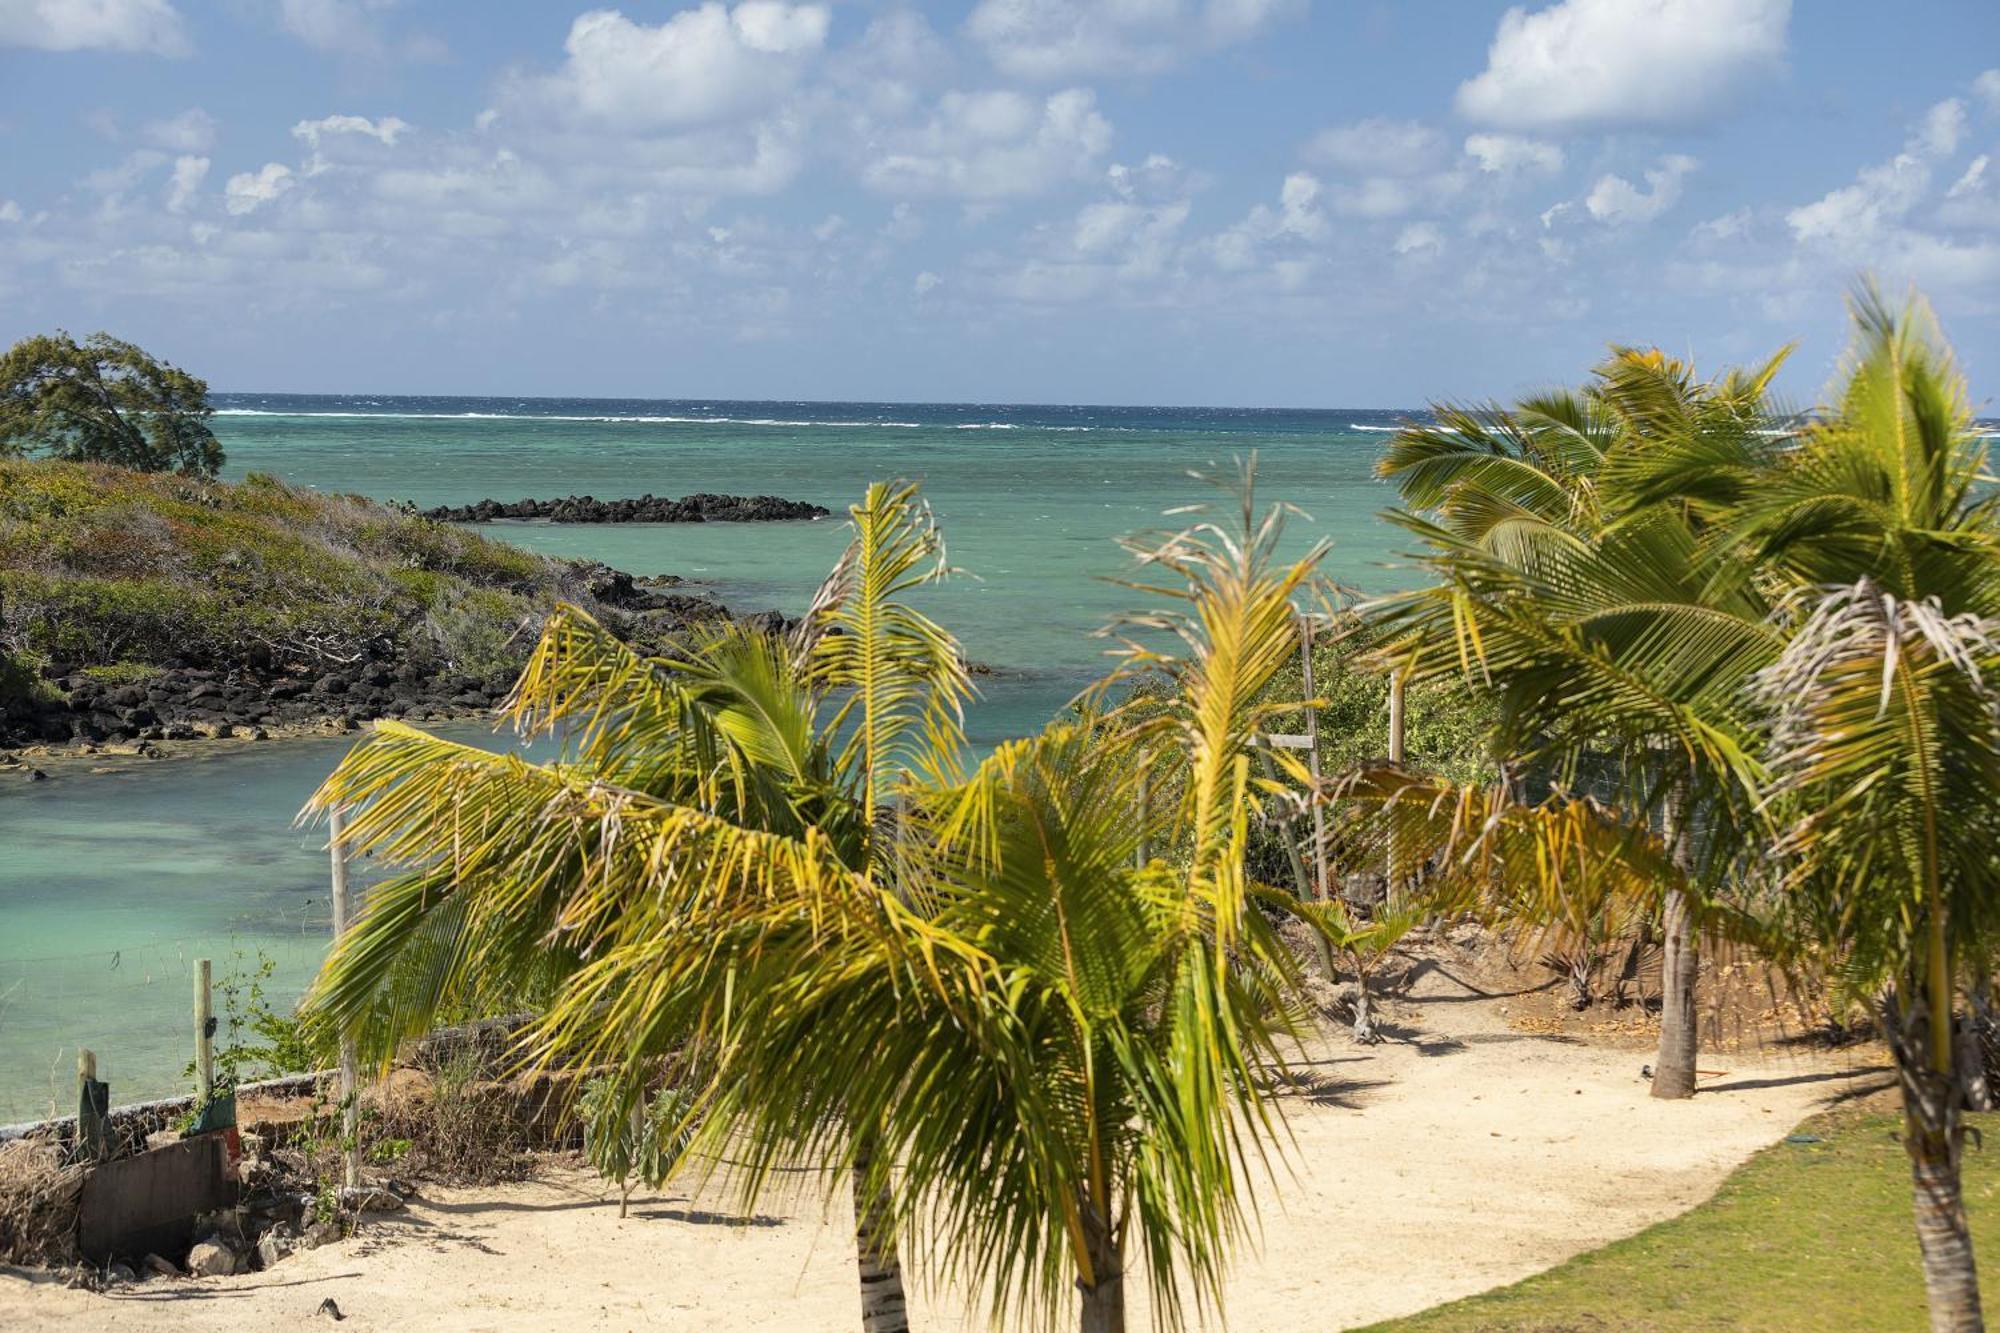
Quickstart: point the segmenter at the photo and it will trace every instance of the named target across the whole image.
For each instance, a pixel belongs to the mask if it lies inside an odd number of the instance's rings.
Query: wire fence
[[[276,913],[256,925],[202,935],[125,942],[83,952],[0,959],[0,1124],[74,1113],[77,1096],[76,1060],[84,1047],[96,1054],[99,1077],[110,1082],[113,1104],[129,1104],[192,1090],[188,1068],[194,1052],[193,986],[197,959],[211,959],[219,1044],[229,1041],[229,1023],[246,1019],[252,981],[262,990],[262,1002],[275,1013],[288,1014],[324,957],[332,936],[330,922],[322,905]]]

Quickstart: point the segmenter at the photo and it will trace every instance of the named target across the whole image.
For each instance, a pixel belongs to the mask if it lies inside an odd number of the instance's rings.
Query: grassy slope
[[[0,461],[0,645],[34,662],[65,668],[190,664],[312,667],[388,643],[435,652],[444,664],[478,673],[491,668],[514,624],[558,595],[565,572],[560,565],[519,549],[354,497],[321,495],[256,475],[235,486],[77,463]]]
[[[1780,1143],[1752,1158],[1702,1207],[1512,1286],[1375,1327],[1400,1333],[1471,1330],[1555,1333],[1559,1330],[1921,1329],[1927,1326],[1913,1227],[1907,1159],[1897,1139],[1900,1121],[1894,1116],[1839,1112],[1811,1119],[1798,1131],[1824,1140],[1814,1144]],[[2000,1138],[1984,1153],[1969,1141],[1965,1165],[1966,1193],[1982,1275],[2000,1274]],[[2000,1132],[2000,1115],[1971,1117],[1990,1136]],[[1468,1227],[1467,1245],[1478,1243]]]

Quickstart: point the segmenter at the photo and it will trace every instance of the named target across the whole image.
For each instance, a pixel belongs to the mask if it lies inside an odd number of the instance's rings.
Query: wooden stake
[[[110,1152],[108,1089],[97,1078],[96,1056],[89,1048],[79,1050],[78,1067],[79,1098],[78,1110],[77,1152],[80,1160],[94,1162],[108,1159]]]
[[[358,1064],[355,1041],[351,1031],[342,1030],[339,1048],[339,1094],[341,1099],[345,1153],[345,1185],[352,1190],[360,1187],[360,1150],[358,1138]],[[329,814],[333,931],[337,943],[351,924],[344,811],[336,805]]]
[[[1137,802],[1138,838],[1135,858],[1137,866],[1143,868],[1151,858],[1150,844],[1147,836],[1151,817],[1151,791],[1150,752],[1142,752],[1139,761],[1140,766]]]
[[[195,962],[193,1002],[196,1048],[197,1110],[205,1110],[213,1094],[214,1074],[214,1023],[212,1007],[212,968],[210,959],[202,958]]]
[[[1327,868],[1325,856],[1324,804],[1319,798],[1320,764],[1318,710],[1315,705],[1316,689],[1313,656],[1314,632],[1312,617],[1301,616],[1302,689],[1307,705],[1306,728],[1309,772],[1313,782],[1313,855],[1312,892],[1322,902],[1328,898]]]
[[[1399,766],[1405,762],[1405,677],[1401,668],[1392,669],[1388,701],[1388,761]],[[1390,834],[1385,872],[1385,898],[1394,894],[1396,887],[1396,840],[1392,829]]]
[[[1405,760],[1405,679],[1401,670],[1397,670],[1391,675],[1388,705],[1388,758],[1391,763],[1401,765]]]

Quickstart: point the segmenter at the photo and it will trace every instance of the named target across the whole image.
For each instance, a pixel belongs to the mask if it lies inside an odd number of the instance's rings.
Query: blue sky
[[[987,0],[915,6],[886,3],[423,3],[413,0],[0,0],[0,341],[58,326],[127,336],[231,390],[1384,406],[1512,393],[1579,376],[1610,340],[1658,344],[1716,366],[1800,342],[1786,388],[1809,400],[1832,371],[1843,338],[1842,291],[1862,269],[1932,296],[1983,397],[2000,388],[2000,6],[1991,1],[1567,0],[1529,4],[1280,0]]]

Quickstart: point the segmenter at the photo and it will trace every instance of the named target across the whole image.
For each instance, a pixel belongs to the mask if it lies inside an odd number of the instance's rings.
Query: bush
[[[412,657],[483,679],[512,671],[526,654],[533,624],[564,591],[565,565],[493,540],[357,497],[322,495],[259,473],[236,485],[193,478],[149,475],[83,463],[0,461],[0,647],[44,660],[60,672],[88,666],[132,671],[179,665],[321,670],[362,661]]]

